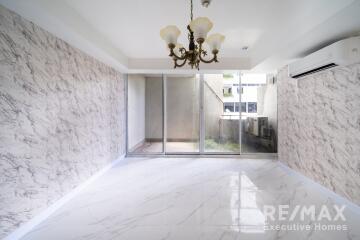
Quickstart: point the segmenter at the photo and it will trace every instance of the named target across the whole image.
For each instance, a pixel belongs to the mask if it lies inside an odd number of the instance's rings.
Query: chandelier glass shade
[[[193,8],[192,0],[190,0],[191,6],[191,21],[187,27],[189,44],[187,49],[177,42],[179,36],[181,32],[176,26],[172,25],[167,26],[160,31],[161,38],[165,41],[170,52],[169,56],[173,59],[174,63],[174,68],[178,67],[182,67],[188,62],[191,68],[195,68],[199,69],[200,62],[207,63],[218,62],[217,55],[222,44],[225,38],[224,36],[218,33],[207,36],[209,32],[212,28],[213,24],[208,18],[204,17],[199,17],[193,20],[193,16],[192,12]],[[211,59],[205,59],[207,55],[207,51],[203,49],[205,43],[206,43],[213,55]]]

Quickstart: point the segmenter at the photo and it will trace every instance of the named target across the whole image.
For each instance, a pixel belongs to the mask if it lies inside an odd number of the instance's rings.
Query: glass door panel
[[[235,74],[204,74],[204,127],[205,129],[204,152],[229,153],[237,154],[240,150],[239,141],[239,96],[239,75]]]
[[[200,82],[199,75],[167,75],[166,78],[166,122],[166,142],[165,151],[168,153],[199,153],[199,143],[200,121],[199,122],[200,112],[199,104],[200,96]]]
[[[241,149],[242,153],[273,153],[277,152],[277,89],[275,79],[269,75],[263,74],[244,74],[241,78],[241,102],[242,100],[241,109]]]
[[[162,153],[163,151],[163,83],[162,76],[158,76],[154,77],[135,74],[129,74],[128,77],[128,152],[141,154]]]

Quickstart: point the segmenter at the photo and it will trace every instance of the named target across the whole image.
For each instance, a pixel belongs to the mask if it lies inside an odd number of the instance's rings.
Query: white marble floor
[[[316,230],[315,225],[320,223],[306,220],[306,224],[315,227],[310,230],[302,231],[263,229],[267,226],[281,224],[303,224],[299,219],[272,220],[265,217],[263,205],[290,205],[291,210],[298,204],[308,206],[313,205],[317,207],[323,205],[331,207],[337,200],[320,192],[316,188],[283,170],[276,161],[266,160],[223,159],[217,158],[208,159],[174,158],[156,158],[152,159],[127,159],[128,164],[116,166],[78,195],[23,238],[25,240],[110,240],[208,240],[299,239],[360,239],[360,215],[350,208],[345,208],[346,221],[338,220],[329,224],[339,224],[348,226],[346,230]],[[321,221],[322,225],[330,222]]]

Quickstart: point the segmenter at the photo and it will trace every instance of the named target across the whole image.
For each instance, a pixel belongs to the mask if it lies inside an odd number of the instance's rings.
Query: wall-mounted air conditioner
[[[310,74],[334,67],[339,66],[343,66],[355,63],[360,61],[360,36],[346,39],[336,42],[313,53],[293,63],[289,64],[288,70],[289,72],[289,76],[293,78],[298,78]]]

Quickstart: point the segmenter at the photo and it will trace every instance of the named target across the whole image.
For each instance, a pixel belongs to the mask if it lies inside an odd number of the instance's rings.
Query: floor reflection
[[[261,210],[258,208],[257,199],[256,197],[258,192],[257,193],[258,188],[257,187],[246,174],[243,170],[240,176],[240,203],[239,212],[240,218],[239,224],[241,232],[248,233],[263,233],[265,225],[265,218]]]
[[[334,240],[343,239],[360,239],[360,230],[358,226],[360,215],[349,209],[345,212],[349,231],[325,232],[271,231],[264,229],[266,222],[262,208],[264,204],[272,204],[277,205],[290,202],[294,205],[299,203],[314,204],[332,204],[331,196],[324,196],[310,186],[306,186],[295,176],[289,175],[278,167],[277,163],[269,160],[211,159],[171,158],[154,158],[143,160],[129,159],[130,163],[115,167],[56,212],[51,217],[25,236],[22,240],[87,240],[91,239],[102,240],[112,239],[123,240],[157,240],[161,239],[172,240],[227,240],[320,239]]]

